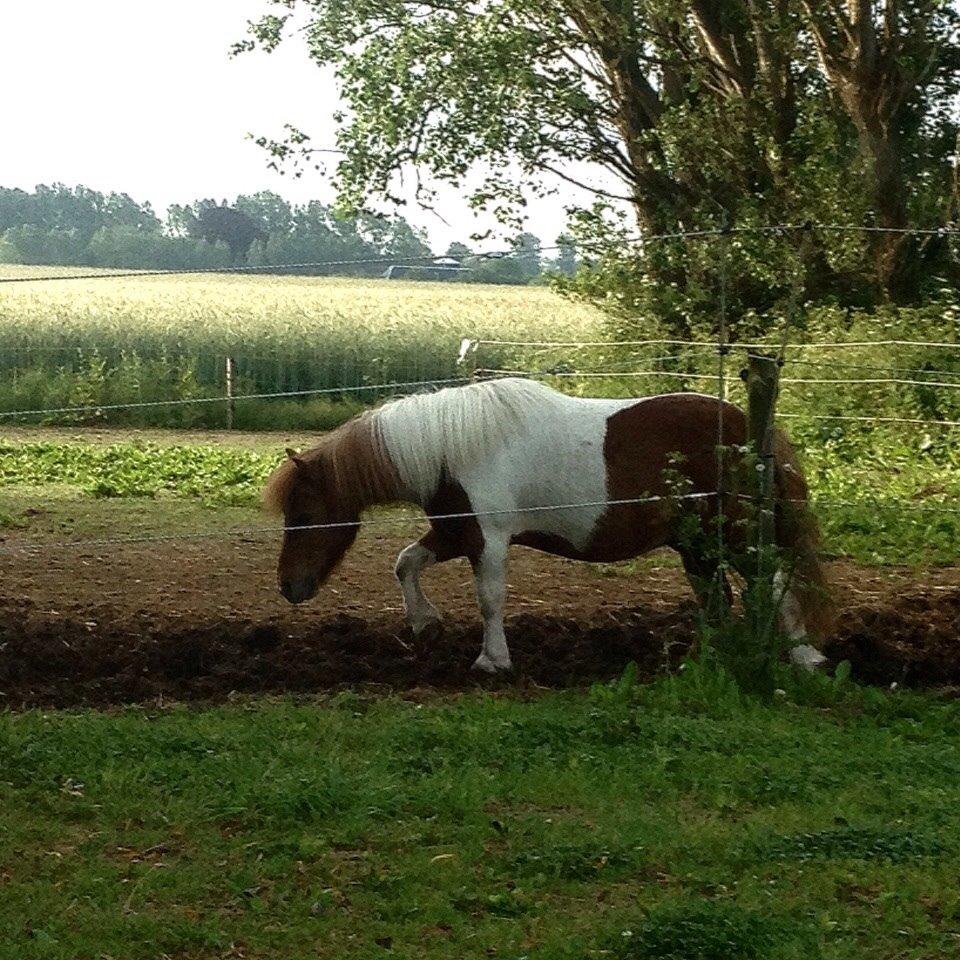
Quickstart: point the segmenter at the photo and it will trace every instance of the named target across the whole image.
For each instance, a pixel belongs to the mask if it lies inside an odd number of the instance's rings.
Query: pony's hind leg
[[[796,642],[790,651],[790,660],[795,666],[811,671],[823,667],[827,662],[827,658],[815,647],[807,641],[807,636],[801,604],[796,594],[790,587],[782,571],[777,570],[774,579],[775,598],[779,605],[779,612],[782,629],[789,639]]]
[[[725,603],[728,609],[733,603],[732,590],[725,573],[721,570],[719,562],[716,558],[706,557],[686,547],[678,548],[688,580],[700,603],[705,609],[718,602]]]
[[[414,635],[419,639],[432,640],[441,631],[441,619],[439,613],[424,594],[420,584],[420,576],[423,571],[438,561],[437,553],[432,548],[432,532],[405,548],[398,556],[395,567],[395,574],[399,582],[403,597],[406,619]]]
[[[479,559],[473,564],[478,599],[483,620],[483,644],[481,652],[474,664],[474,669],[488,673],[512,670],[512,665],[504,629],[503,618],[506,595],[506,567],[508,542],[488,538]]]

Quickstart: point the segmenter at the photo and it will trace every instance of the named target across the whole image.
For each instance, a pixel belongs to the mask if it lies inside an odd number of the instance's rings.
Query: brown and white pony
[[[691,393],[622,400],[573,398],[527,379],[507,378],[406,397],[352,419],[304,454],[293,453],[272,475],[264,491],[265,505],[283,514],[286,528],[284,535],[278,570],[280,591],[293,604],[312,598],[354,541],[362,512],[373,505],[403,500],[426,510],[432,529],[401,552],[395,565],[409,625],[416,635],[437,633],[441,618],[422,591],[418,577],[429,565],[465,555],[472,564],[484,629],[482,649],[474,667],[489,672],[511,669],[503,622],[507,553],[513,543],[588,562],[622,561],[665,545],[677,549],[698,594],[717,572],[716,561],[678,532],[677,473],[687,489],[684,514],[697,516],[704,531],[718,512],[718,399]],[[782,628],[795,642],[794,661],[811,668],[824,661],[814,645],[823,639],[829,611],[816,549],[818,527],[806,508],[806,487],[785,437],[778,433],[775,450],[778,544],[795,559],[794,571],[781,599]],[[724,445],[744,445],[746,436],[745,415],[736,406],[722,405]],[[742,536],[740,498],[726,497],[723,509],[730,541]]]

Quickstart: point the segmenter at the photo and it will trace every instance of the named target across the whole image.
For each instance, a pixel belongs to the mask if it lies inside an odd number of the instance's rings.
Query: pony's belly
[[[511,542],[565,558],[594,563],[609,563],[633,559],[650,551],[670,544],[669,526],[651,510],[631,510],[632,516],[624,518],[622,510],[612,510],[600,517],[589,538],[583,543],[578,545],[561,535],[541,530],[527,530],[513,536]]]
[[[528,547],[550,554],[576,560],[586,560],[590,559],[583,550],[579,549],[568,540],[561,536],[550,533],[534,531],[525,531],[511,537],[511,544]]]

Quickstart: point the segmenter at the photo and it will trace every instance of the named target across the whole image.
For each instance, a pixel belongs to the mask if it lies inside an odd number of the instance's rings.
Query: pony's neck
[[[330,451],[336,485],[340,496],[349,500],[358,513],[369,507],[408,499],[396,469],[388,455],[374,417],[367,413],[347,422],[330,437]]]

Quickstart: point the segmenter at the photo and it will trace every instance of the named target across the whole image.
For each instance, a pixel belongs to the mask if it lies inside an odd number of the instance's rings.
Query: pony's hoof
[[[497,663],[490,658],[485,653],[481,653],[473,664],[471,669],[479,673],[483,673],[489,675],[494,675],[500,673],[506,673],[512,671],[512,663],[508,660],[504,663]]]
[[[814,672],[823,668],[828,662],[827,658],[818,650],[814,647],[808,644],[802,644],[793,648],[790,652],[790,657],[791,661],[794,665],[810,672]]]
[[[443,631],[443,622],[438,618],[430,618],[411,626],[411,628],[414,638],[419,642],[428,645],[439,639]]]

